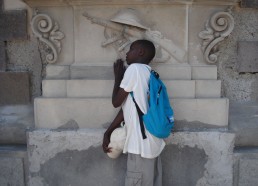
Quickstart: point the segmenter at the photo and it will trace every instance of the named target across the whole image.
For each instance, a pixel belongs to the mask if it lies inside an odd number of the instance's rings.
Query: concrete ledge
[[[252,147],[254,148],[237,148],[234,152],[234,182],[233,186],[253,186],[257,185],[258,181],[258,176],[257,178],[258,172],[258,148],[256,147]]]
[[[30,186],[46,185],[82,185],[86,183],[89,185],[97,185],[116,186],[123,185],[125,176],[126,166],[126,155],[122,155],[117,159],[113,160],[108,158],[103,152],[101,147],[104,130],[100,129],[81,129],[74,131],[62,131],[40,130],[32,131],[28,133],[29,169],[30,178],[29,183]],[[167,145],[161,156],[163,167],[163,185],[173,185],[177,186],[188,185],[205,185],[232,186],[232,180],[233,151],[234,141],[234,134],[217,132],[177,132],[170,136],[166,141]],[[187,179],[184,178],[187,171]]]
[[[73,126],[72,128],[99,128],[107,126],[114,118],[118,111],[118,109],[114,109],[111,103],[111,100],[107,98],[42,98],[36,98],[34,103],[35,113],[35,124],[37,128],[54,128]],[[228,99],[171,99],[171,104],[174,110],[176,122],[191,125],[191,123],[205,125],[211,127],[227,127],[228,123]]]
[[[258,146],[258,119],[257,115],[258,113],[258,102],[244,102],[240,103],[234,102],[230,102],[229,115],[229,129],[236,134],[236,145],[239,146]]]
[[[26,144],[26,130],[31,129],[29,128],[34,128],[34,118],[33,105],[10,105],[6,106],[0,106],[0,144]]]
[[[0,170],[1,168],[0,175],[0,185],[10,185],[21,186],[25,186],[27,182],[27,165],[28,167],[27,160],[27,151],[26,146],[0,146]]]

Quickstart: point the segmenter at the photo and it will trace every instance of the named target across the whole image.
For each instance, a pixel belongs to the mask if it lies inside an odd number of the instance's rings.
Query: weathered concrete
[[[109,98],[40,98],[36,98],[34,103],[35,115],[35,126],[38,128],[52,128],[54,129],[66,124],[71,119],[77,122],[80,128],[101,128],[106,126],[106,124],[112,122],[118,111],[118,109],[114,109]],[[176,121],[180,121],[184,120],[185,123],[197,122],[205,124],[209,127],[213,126],[222,127],[228,127],[228,105],[229,103],[227,99],[217,99],[171,99],[171,104],[174,110],[175,118]]]
[[[62,131],[39,130],[28,132],[29,165],[29,186],[58,185],[67,185],[71,184],[75,186],[84,184],[92,186],[99,185],[114,186],[119,185],[123,185],[126,166],[126,156],[124,155],[115,160],[110,159],[103,153],[101,148],[102,138],[104,130],[80,130],[74,131]],[[170,136],[166,141],[167,145],[162,155],[163,171],[164,171],[163,180],[163,185],[185,186],[189,185],[208,186],[214,185],[223,186],[232,186],[232,174],[233,158],[232,154],[234,141],[234,134],[215,132],[178,132]]]
[[[257,99],[258,86],[257,85],[258,78],[258,74],[244,73],[239,73],[237,69],[238,54],[237,53],[237,42],[242,41],[258,41],[258,32],[257,34],[258,26],[258,14],[257,10],[251,9],[243,9],[235,8],[232,12],[234,17],[235,27],[233,31],[229,37],[220,45],[220,54],[218,60],[218,75],[222,82],[222,96],[228,98],[233,101],[237,101],[241,102],[248,101],[256,101]],[[246,63],[245,59],[242,63]]]
[[[229,130],[235,133],[236,135],[236,145],[239,146],[258,146],[258,134],[257,136],[258,130],[258,103],[256,102],[239,103],[237,102],[230,102],[229,113]]]
[[[6,69],[6,48],[5,50],[6,46],[5,48],[5,43],[0,41],[0,71],[5,71]]]
[[[244,8],[258,8],[258,0],[241,0],[241,7]]]
[[[257,55],[258,47],[258,41],[239,41],[238,44],[238,52],[237,50],[238,55],[237,66],[238,72],[258,72],[258,53]]]
[[[258,182],[258,176],[257,178],[258,172],[258,148],[239,148],[234,151],[234,186],[256,186]]]
[[[0,41],[9,41],[17,39],[27,39],[27,11],[25,10],[17,10],[7,11],[3,11],[3,1],[5,0],[0,0]]]
[[[44,70],[42,62],[38,48],[38,41],[32,37],[30,40],[22,41],[16,41],[8,42],[7,45],[7,54],[8,58],[7,65],[7,70],[10,71],[25,71],[30,73],[30,95],[32,98],[37,97],[41,95],[41,86],[42,76],[44,75],[43,70]]]
[[[26,104],[30,102],[29,85],[29,74],[26,72],[0,72],[0,82],[1,86],[0,93],[0,105],[17,104]]]
[[[35,124],[34,123],[34,118],[33,105],[15,105],[11,106],[1,106],[0,109],[0,144],[26,144],[26,130],[34,128]]]
[[[28,177],[27,170],[28,166],[27,161],[26,147],[24,146],[0,146],[0,185],[3,186],[25,186],[28,180],[27,175]]]

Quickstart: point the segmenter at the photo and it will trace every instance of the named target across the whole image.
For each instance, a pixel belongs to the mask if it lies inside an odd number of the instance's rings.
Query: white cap
[[[125,141],[126,137],[126,130],[125,126],[121,127],[120,127],[114,130],[111,135],[110,140],[110,144],[107,146],[111,148],[111,152],[109,153],[106,154],[111,158],[115,159],[115,158],[119,157],[119,156],[123,151]]]

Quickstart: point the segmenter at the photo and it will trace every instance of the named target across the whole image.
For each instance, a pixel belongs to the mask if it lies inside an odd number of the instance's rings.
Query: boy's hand
[[[103,139],[102,147],[104,152],[106,153],[111,152],[111,148],[109,147],[108,146],[110,142],[110,139],[109,134],[108,136],[105,132]]]
[[[116,82],[120,82],[122,81],[126,68],[125,70],[124,61],[123,63],[122,59],[118,59],[114,64],[114,70],[115,80]]]

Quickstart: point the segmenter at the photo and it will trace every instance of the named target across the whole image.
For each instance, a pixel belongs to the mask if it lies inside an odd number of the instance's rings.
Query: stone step
[[[43,80],[42,84],[43,96],[49,98],[54,97],[74,97],[85,98],[96,97],[94,98],[101,97],[111,97],[113,88],[114,80]],[[221,81],[217,80],[163,80],[167,88],[168,94],[170,98],[219,98],[220,96],[221,85]]]
[[[59,128],[97,128],[106,127],[113,120],[119,110],[112,107],[111,99],[107,98],[36,98],[34,102],[35,124],[36,128],[53,128],[51,129]],[[226,127],[228,126],[228,111],[229,103],[228,99],[171,99],[171,104],[174,110],[176,123],[185,127],[203,127],[207,128]]]
[[[94,63],[96,64],[92,64],[74,65],[68,66],[48,65],[46,69],[46,79],[70,79],[68,78],[75,79],[103,79],[108,80],[113,79],[113,68],[112,64],[100,64]],[[151,65],[153,69],[157,71],[162,79],[173,80],[217,80],[217,67],[214,65],[206,65],[198,66],[182,65],[160,64]]]

